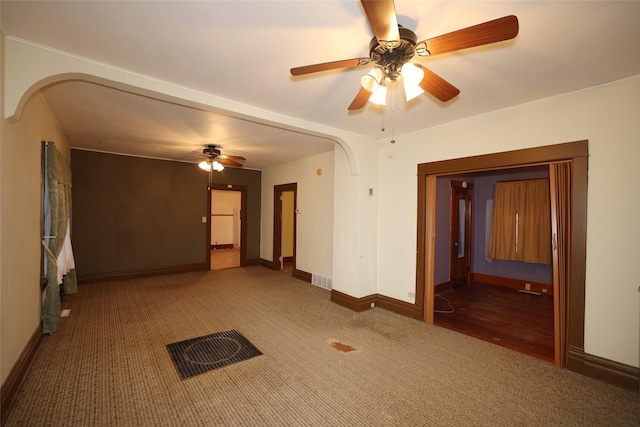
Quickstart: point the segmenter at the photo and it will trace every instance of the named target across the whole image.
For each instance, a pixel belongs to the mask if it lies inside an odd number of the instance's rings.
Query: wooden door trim
[[[297,219],[295,212],[297,209],[297,183],[287,183],[289,184],[274,185],[274,200],[273,198],[274,211],[273,222],[274,220],[273,232],[272,270],[280,270],[280,265],[279,258],[281,257],[282,235],[282,225],[279,219],[282,212],[282,204],[278,202],[283,191],[293,191],[294,195],[294,204],[293,257],[293,270],[296,271],[296,250],[297,245],[296,241],[297,231]]]
[[[567,334],[564,347],[560,350],[561,360],[566,362],[564,367],[576,372],[584,373],[584,331],[586,259],[588,148],[588,140],[567,143],[485,155],[427,163],[418,165],[418,200],[416,296],[424,296],[423,317],[426,322],[433,323],[433,288],[434,260],[433,248],[428,247],[436,228],[431,216],[435,216],[435,192],[435,186],[428,186],[427,181],[438,176],[502,169],[516,168],[562,161],[572,162],[571,175],[571,231],[569,238],[571,250],[568,262],[570,266],[570,275],[566,291],[568,300],[563,308],[567,325],[560,325],[559,331]]]
[[[473,194],[473,184],[469,183],[463,184],[464,181],[450,180],[451,190],[451,209],[450,214],[451,218],[450,233],[450,252],[449,275],[449,279],[452,284],[454,283],[453,272],[453,257],[457,255],[457,249],[455,255],[453,241],[454,237],[454,228],[459,233],[458,225],[453,223],[453,212],[458,210],[458,203],[453,196],[456,189],[466,190],[467,194],[465,199],[466,203],[465,216],[465,233],[464,237],[465,243],[465,258],[467,263],[466,270],[466,282],[469,283],[471,275],[471,270],[470,266],[472,254],[472,240],[473,234],[471,228],[473,224],[472,210],[473,206],[472,200]],[[455,217],[459,219],[457,212]]]
[[[244,185],[226,184],[220,184],[212,183],[209,188],[209,194],[207,224],[207,245],[208,253],[210,254],[211,248],[211,190],[228,191],[241,191],[241,208],[240,217],[241,225],[240,248],[240,266],[243,267],[248,265],[247,260],[247,226],[248,192],[248,186]],[[209,270],[210,268],[210,255],[208,256]]]

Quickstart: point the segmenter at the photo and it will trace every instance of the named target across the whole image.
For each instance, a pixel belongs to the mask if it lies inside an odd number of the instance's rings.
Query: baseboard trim
[[[81,284],[115,280],[121,280],[146,277],[162,275],[183,273],[201,271],[207,271],[211,269],[207,263],[200,263],[196,264],[192,264],[177,266],[147,269],[141,269],[117,272],[113,272],[89,274],[78,274],[78,283]]]
[[[19,392],[24,380],[30,369],[34,359],[39,349],[43,339],[40,326],[38,327],[26,345],[19,357],[0,389],[1,402],[0,403],[0,425],[5,425],[9,414],[14,405],[16,396]]]
[[[260,258],[259,260],[259,264],[264,267],[270,269],[274,270],[275,269],[274,264],[272,261]]]
[[[417,305],[378,294],[375,294],[375,302],[376,306],[413,319],[421,320],[423,316],[423,308]]]
[[[526,280],[515,279],[490,275],[478,273],[473,273],[471,278],[473,282],[476,282],[505,287],[518,290],[525,290],[525,284],[530,284],[530,291],[536,292],[547,295],[553,295],[553,284],[547,284]]]
[[[292,276],[297,279],[310,283],[312,282],[312,274],[295,268],[293,270]]]
[[[451,281],[447,281],[436,285],[435,284],[434,291],[435,289],[434,294],[436,294],[447,291],[447,290],[452,289],[452,286]]]
[[[235,245],[231,244],[212,244],[211,247],[211,249],[233,249]]]
[[[375,294],[360,298],[354,297],[335,290],[331,290],[331,301],[339,305],[357,312],[362,312],[377,306],[383,309],[411,318],[420,320],[423,315],[423,307],[379,294]]]
[[[254,259],[247,259],[243,261],[245,262],[241,262],[241,266],[243,267],[247,267],[252,266],[261,265],[261,260],[257,258],[252,258]]]
[[[640,368],[634,367],[597,356],[586,353],[574,347],[570,349],[570,357],[574,360],[568,365],[568,369],[586,376],[623,388],[640,393]]]
[[[335,303],[344,307],[352,310],[358,312],[362,312],[374,307],[375,307],[375,295],[359,298],[354,297],[335,290],[331,290],[330,300]]]

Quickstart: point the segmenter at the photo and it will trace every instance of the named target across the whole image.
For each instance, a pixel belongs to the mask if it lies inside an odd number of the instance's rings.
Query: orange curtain
[[[515,246],[516,242],[516,213],[518,209],[518,186],[516,182],[500,182],[496,183],[495,189],[492,220],[488,252],[488,257],[495,259],[510,260],[515,259],[516,250]]]
[[[533,263],[550,264],[551,258],[550,192],[549,191],[549,179],[536,179],[532,180],[497,182],[495,188],[493,214],[489,242],[488,256],[495,259],[510,260]]]

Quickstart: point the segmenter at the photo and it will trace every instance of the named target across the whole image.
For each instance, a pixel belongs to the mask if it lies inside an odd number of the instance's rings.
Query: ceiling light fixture
[[[395,84],[400,76],[402,78],[405,95],[407,102],[424,93],[424,90],[419,86],[424,77],[424,70],[421,68],[411,63],[406,63],[401,65],[400,71],[386,72],[383,68],[377,67],[361,77],[361,84],[364,89],[372,93],[369,101],[375,104],[382,105],[386,105],[387,84]]]
[[[403,65],[401,70],[405,92],[406,100],[407,102],[424,93],[424,90],[418,85],[424,77],[424,71],[420,68],[411,63],[407,63]]]
[[[380,105],[386,105],[387,88],[383,81],[382,83],[373,94],[369,99],[369,101],[375,104]]]
[[[205,159],[197,165],[203,170],[208,172],[215,171],[220,172],[224,170],[225,169],[223,165],[216,160],[209,159]]]
[[[366,90],[370,92],[375,93],[379,87],[383,82],[384,76],[385,78],[385,73],[381,67],[375,67],[370,71],[366,74],[361,77],[361,86]]]

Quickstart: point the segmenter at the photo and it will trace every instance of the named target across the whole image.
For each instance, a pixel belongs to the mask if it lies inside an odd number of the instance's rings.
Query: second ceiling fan
[[[242,162],[247,160],[241,156],[236,156],[222,155],[220,149],[221,147],[214,144],[206,144],[201,153],[207,157],[204,160],[200,162],[198,166],[202,169],[209,172],[213,170],[220,172],[223,170],[225,165],[239,168],[243,166]]]
[[[445,103],[458,95],[460,91],[448,82],[422,65],[409,62],[414,56],[425,57],[452,52],[464,49],[512,39],[517,36],[519,28],[517,17],[511,15],[425,40],[419,42],[414,32],[397,24],[394,0],[360,0],[375,35],[369,45],[369,57],[341,60],[293,68],[289,71],[294,76],[309,74],[324,71],[374,64],[375,67],[361,78],[362,87],[348,108],[350,110],[357,110],[363,108],[369,100],[386,96],[386,84],[393,84],[402,78],[408,100],[425,91]]]

